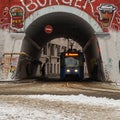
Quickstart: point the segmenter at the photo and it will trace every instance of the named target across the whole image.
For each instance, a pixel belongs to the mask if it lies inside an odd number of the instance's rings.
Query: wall
[[[41,15],[53,12],[60,12],[60,11],[73,13],[74,11],[74,15],[76,13],[81,17],[84,19],[88,20],[90,15],[91,17],[91,21],[95,20],[96,21],[96,25],[93,27],[98,27],[98,23],[104,32],[105,32],[109,30],[109,28],[114,28],[112,29],[120,30],[119,24],[120,6],[120,1],[118,0],[98,0],[67,0],[69,1],[63,0],[52,0],[54,1],[48,0],[41,1],[39,0],[0,0],[0,27],[4,29],[8,28],[9,30],[13,30],[18,32],[23,31],[27,28],[30,23],[36,19],[36,15],[38,18]],[[102,17],[104,17],[108,19],[108,20],[103,19]],[[106,13],[102,11],[106,11],[107,14],[103,14]],[[39,15],[38,12],[35,11],[39,11]],[[92,23],[90,22],[88,21],[88,23]],[[28,19],[27,21],[25,20]]]
[[[119,69],[120,65],[119,67],[120,53],[119,55],[120,47],[120,39],[119,39],[120,37],[119,32],[117,32],[111,31],[109,35],[105,35],[105,34],[101,36],[98,36],[98,41],[100,46],[101,54],[104,70],[106,81],[112,82],[116,82],[114,83],[119,84],[120,82],[120,67]]]
[[[24,34],[22,33],[19,34],[15,33],[9,34],[9,32],[5,38],[4,50],[2,51],[4,52],[3,56],[4,54],[3,59],[4,64],[3,67],[3,72],[4,80],[14,80],[14,79],[16,75],[17,66],[20,54],[20,50],[21,50],[22,43],[24,36]]]

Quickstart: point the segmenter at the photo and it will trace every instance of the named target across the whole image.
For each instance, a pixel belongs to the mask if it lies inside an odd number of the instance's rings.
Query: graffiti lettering
[[[44,0],[44,3],[41,3],[40,0],[37,0],[37,1],[39,5],[39,6],[43,7],[46,6],[47,2],[48,1]],[[51,1],[50,2],[51,4]]]
[[[120,18],[117,17],[116,19],[118,24],[120,24]]]
[[[27,11],[31,12],[36,10],[38,7],[38,5],[34,2],[31,0],[29,0],[29,2],[30,3],[26,4],[26,0],[20,0],[20,1],[25,8],[26,6]]]
[[[79,2],[83,1],[81,0],[76,0],[75,5],[75,7],[81,8],[81,5],[80,7]]]
[[[117,3],[110,1],[112,2],[108,3],[104,2],[104,0],[99,1],[95,0],[16,0],[13,2],[9,1],[11,0],[6,0],[1,4],[0,5],[0,10],[1,8],[0,15],[0,28],[10,28],[9,30],[23,30],[24,26],[24,21],[28,16],[34,12],[43,8],[48,7],[55,6],[57,9],[57,6],[68,6],[73,7],[79,9],[81,9],[92,16],[92,17],[96,19],[96,20],[100,25],[104,32],[105,31],[109,31],[109,28],[113,28],[120,29],[120,11],[119,6]],[[0,0],[0,2],[3,1],[5,0],[2,0]],[[20,13],[20,9],[21,7],[21,11]]]
[[[3,12],[3,16],[0,20],[0,24],[1,23],[5,22],[8,18],[5,17],[8,15],[8,11],[9,11],[8,7],[6,7]]]
[[[117,12],[118,16],[120,16],[120,11]]]
[[[111,26],[111,28],[117,31],[120,30],[120,28],[118,24],[114,23],[112,23]]]
[[[83,5],[83,9],[86,9],[87,8],[87,4],[90,4],[90,7],[93,13],[93,7],[92,2],[96,1],[94,0],[86,0],[83,4],[82,2],[84,1],[80,0],[41,0],[43,1],[39,0],[34,1],[32,0],[28,0],[26,3],[26,0],[20,0],[20,1],[22,4],[27,10],[27,11],[32,12],[38,9],[39,8],[45,7],[53,5],[67,5],[72,6],[77,8],[81,8]]]
[[[86,9],[88,3],[90,5],[92,12],[94,12],[92,2],[96,1],[94,0],[86,0],[85,4],[84,4],[83,8]]]
[[[72,5],[72,0],[68,0],[67,2],[64,0],[61,1],[65,4]]]
[[[7,29],[5,28],[9,28],[10,24],[9,22],[9,18],[7,16],[9,13],[9,8],[7,7],[5,7],[3,12],[2,15],[4,17],[0,18],[0,28]]]
[[[117,14],[119,17],[116,17],[116,20],[119,25],[120,23],[120,11],[118,11]]]

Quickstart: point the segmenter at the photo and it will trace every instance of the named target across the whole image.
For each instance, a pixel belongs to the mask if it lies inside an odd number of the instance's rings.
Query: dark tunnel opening
[[[83,51],[85,55],[88,71],[90,78],[92,74],[93,67],[95,60],[98,60],[99,63],[100,73],[98,77],[101,81],[102,80],[101,76],[105,76],[103,74],[103,70],[101,60],[100,52],[99,47],[96,36],[95,37],[95,32],[92,27],[86,21],[79,17],[73,14],[69,13],[60,12],[56,12],[54,13],[47,14],[45,15],[40,17],[31,23],[27,29],[26,30],[26,35],[23,41],[22,47],[21,51],[25,52],[34,58],[38,60],[41,55],[41,51],[42,49],[46,44],[46,43],[56,38],[61,38],[71,39],[78,43],[82,48]],[[53,29],[52,33],[49,34],[44,31],[46,25],[50,25],[54,28]],[[34,72],[36,71],[35,69]]]

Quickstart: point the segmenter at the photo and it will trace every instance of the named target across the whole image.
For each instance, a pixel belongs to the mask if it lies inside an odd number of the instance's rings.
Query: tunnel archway
[[[103,71],[102,62],[101,58],[99,45],[96,38],[94,29],[92,28],[95,26],[91,26],[87,21],[80,17],[74,14],[65,12],[52,12],[54,13],[49,13],[39,17],[30,24],[27,28],[25,34],[26,32],[26,35],[23,41],[22,47],[21,51],[25,52],[31,56],[36,59],[40,59],[39,58],[41,54],[41,50],[46,43],[56,38],[62,37],[67,38],[69,38],[75,41],[82,46],[83,50],[85,54],[88,70],[90,76],[92,75],[93,65],[95,60],[98,60],[99,63],[100,73],[98,77],[102,81],[104,76]],[[53,28],[53,30],[51,34],[47,34],[44,29],[46,25],[51,25]],[[35,47],[32,47],[33,46]]]

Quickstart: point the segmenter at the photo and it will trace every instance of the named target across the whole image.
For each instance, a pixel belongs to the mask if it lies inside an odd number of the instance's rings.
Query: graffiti
[[[0,23],[3,23],[7,20],[9,19],[6,17],[8,13],[9,10],[7,6],[4,10],[2,15],[4,16],[0,19]]]
[[[7,16],[9,13],[9,8],[7,7],[5,7],[3,11],[2,16],[0,19],[0,28],[4,28],[2,29],[7,28],[9,28],[10,23],[9,22],[9,17]]]
[[[120,18],[117,17],[116,20],[119,25],[120,23]]]
[[[119,29],[120,31],[120,11],[118,11],[115,13],[119,16],[114,19],[116,19],[116,23],[112,23],[111,28],[112,28],[118,31]]]
[[[119,31],[120,30],[120,26],[118,24],[114,23],[112,23],[111,26],[111,28],[117,31]]]
[[[8,79],[14,79],[16,76],[16,72],[18,60],[19,59],[17,55],[12,55],[11,57],[11,61],[9,70]]]
[[[105,79],[106,81],[110,81],[110,73],[108,69],[108,65],[105,65],[104,71],[105,69],[104,73],[105,71]]]
[[[117,29],[115,30],[120,30],[120,16],[119,3],[115,3],[115,2],[111,0],[111,1],[107,3],[107,2],[103,0],[99,1],[95,0],[22,0],[10,1],[6,0],[6,2],[4,2],[1,4],[0,5],[0,27],[5,28],[9,28],[9,30],[18,31],[20,31],[24,26],[24,20],[27,18],[36,11],[46,7],[56,6],[60,6],[65,5],[63,6],[68,6],[83,10],[84,11],[90,15],[92,17],[97,20],[97,21],[102,28],[104,32],[108,32],[110,28]]]
[[[24,11],[22,7],[18,6],[14,6],[10,8],[11,22],[11,27],[15,29],[19,29],[23,28],[24,24]]]
[[[4,62],[3,67],[3,75],[6,80],[9,72],[10,61],[11,57],[11,56],[4,56],[3,61]]]
[[[117,12],[117,13],[120,18],[120,11]]]
[[[20,1],[22,4],[27,10],[27,11],[31,12],[36,10],[38,7],[38,5],[34,2],[31,0],[27,1],[30,3],[26,3],[26,0],[20,0]]]
[[[16,70],[16,66],[12,66],[11,64],[10,69],[10,71],[8,75],[9,80],[10,79],[14,79],[15,78]]]
[[[55,1],[49,0],[44,0],[42,1],[38,0],[34,1],[32,0],[28,0],[26,3],[26,0],[20,0],[20,1],[24,7],[25,7],[27,11],[32,12],[38,9],[39,8],[41,8],[54,5],[66,5],[75,7],[79,8],[83,7],[83,9],[87,9],[87,4],[89,4],[91,8],[91,9],[93,13],[93,7],[92,2],[96,1],[94,0],[85,0],[83,4],[83,1],[81,0],[66,0],[68,1],[64,0],[53,0]]]
[[[117,16],[116,19],[116,20],[119,25],[120,23],[120,11],[117,11],[118,18]]]
[[[106,81],[111,81],[110,77],[111,75],[111,71],[113,67],[113,60],[114,59],[110,58],[109,57],[108,64],[106,64],[104,68],[105,78]]]
[[[98,10],[100,17],[100,19],[99,19],[101,23],[103,28],[105,28],[111,26],[112,20],[114,19],[115,13],[117,9],[117,7],[111,4],[100,4],[100,6],[98,6]]]
[[[112,58],[109,58],[109,68],[111,69],[113,66],[113,62]]]
[[[12,55],[4,55],[3,60],[4,61],[3,68],[3,74],[5,79],[13,79],[14,78],[16,74],[16,70],[18,61],[19,57],[18,59],[19,56],[15,55],[10,56]]]
[[[86,9],[88,3],[90,6],[93,14],[94,12],[94,11],[93,7],[92,2],[95,2],[95,0],[86,0],[85,4],[83,6],[84,9]]]
[[[10,68],[10,72],[13,73],[15,72],[16,68],[15,66],[11,66]]]

